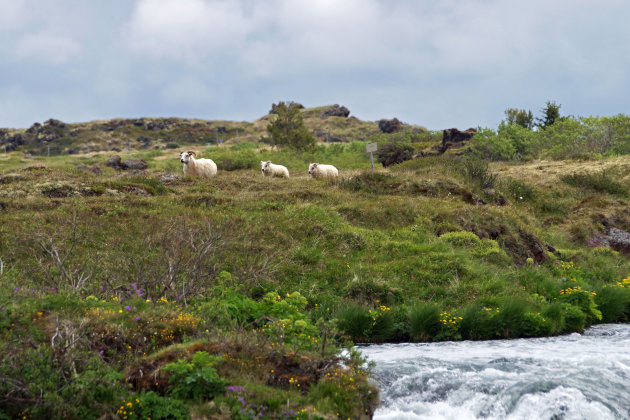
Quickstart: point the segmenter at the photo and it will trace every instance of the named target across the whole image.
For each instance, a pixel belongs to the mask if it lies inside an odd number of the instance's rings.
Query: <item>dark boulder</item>
[[[152,141],[151,138],[144,136],[138,136],[137,141],[138,142],[142,143],[142,146],[140,147],[146,148],[150,147],[152,145]]]
[[[382,133],[393,133],[397,132],[401,130],[403,126],[403,123],[396,118],[394,118],[390,120],[385,119],[381,119],[378,123],[379,128]]]
[[[439,150],[442,154],[448,149],[452,147],[460,147],[467,141],[473,138],[474,134],[478,131],[472,128],[470,128],[464,131],[461,131],[455,128],[443,130],[443,137],[442,144]]]
[[[113,168],[117,170],[144,170],[148,168],[147,162],[143,159],[137,159],[131,158],[121,162],[121,157],[116,155],[109,158],[105,164],[105,165]]]
[[[44,122],[45,127],[46,126],[50,126],[60,128],[66,128],[66,124],[65,123],[61,121],[56,119],[51,118]]]
[[[149,130],[164,130],[168,129],[168,126],[162,121],[151,121],[146,124],[146,129]]]
[[[116,155],[111,157],[106,161],[105,166],[111,167],[117,170],[118,170],[122,169],[121,162],[121,157]]]
[[[121,163],[121,168],[124,170],[145,170],[149,167],[144,159],[139,159],[131,158],[126,160]]]
[[[7,137],[6,139],[6,143],[12,144],[15,146],[23,145],[27,143],[26,139],[20,134],[15,134],[15,135]]]
[[[41,131],[42,126],[39,122],[35,122],[34,124],[29,127],[26,131],[26,133],[31,134],[36,134],[40,131]]]
[[[101,174],[101,169],[95,166],[90,166],[82,164],[80,164],[75,166],[75,169],[80,170],[87,172],[89,172],[95,174]]]
[[[343,117],[347,118],[348,117],[350,113],[349,109],[344,106],[340,106],[336,104],[324,110],[320,115],[320,118],[329,117],[333,116],[336,117]]]

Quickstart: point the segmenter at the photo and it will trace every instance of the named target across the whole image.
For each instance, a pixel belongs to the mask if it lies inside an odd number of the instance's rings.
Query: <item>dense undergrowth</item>
[[[0,163],[0,418],[300,418],[369,418],[378,403],[378,392],[368,381],[370,367],[353,352],[341,352],[350,343],[487,339],[544,336],[574,332],[599,322],[627,322],[630,315],[630,264],[628,257],[603,245],[607,228],[630,229],[627,162],[601,173],[596,160],[592,170],[575,172],[569,160],[559,174],[546,173],[544,184],[529,176],[525,166],[446,156],[410,160],[387,171],[366,172],[365,142],[319,147],[310,154],[258,148],[252,144],[204,148],[199,154],[216,160],[222,170],[211,180],[182,178],[176,151],[143,151],[133,155],[148,160],[149,171],[127,175],[103,166],[106,155],[53,157],[36,161],[9,153]],[[336,164],[342,172],[336,180],[312,180],[305,173],[310,160]],[[293,176],[289,179],[262,179],[257,165],[264,159],[286,164]],[[100,167],[101,175],[74,168],[78,163]]]

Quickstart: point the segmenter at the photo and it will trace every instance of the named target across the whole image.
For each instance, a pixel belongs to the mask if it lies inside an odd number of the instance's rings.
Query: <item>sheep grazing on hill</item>
[[[308,173],[314,178],[333,178],[338,176],[338,172],[337,168],[331,165],[314,163],[311,163],[309,166]]]
[[[261,169],[263,177],[280,177],[289,178],[289,172],[287,168],[282,165],[277,165],[270,162],[272,161],[261,161]]]
[[[210,159],[195,159],[196,153],[193,151],[180,152],[180,160],[183,164],[183,171],[185,176],[190,176],[211,177],[217,175],[217,165]]]

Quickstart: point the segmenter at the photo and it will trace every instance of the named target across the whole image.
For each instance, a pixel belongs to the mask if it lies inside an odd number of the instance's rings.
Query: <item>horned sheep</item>
[[[289,173],[288,169],[284,166],[271,163],[271,161],[261,161],[261,172],[264,177],[280,177],[289,178]]]
[[[337,168],[331,165],[314,163],[311,163],[309,166],[308,173],[314,178],[333,178],[338,176],[338,172]]]
[[[200,159],[195,159],[196,153],[193,151],[180,152],[180,160],[183,164],[183,171],[185,176],[214,177],[217,173],[217,165],[213,160],[204,158]]]

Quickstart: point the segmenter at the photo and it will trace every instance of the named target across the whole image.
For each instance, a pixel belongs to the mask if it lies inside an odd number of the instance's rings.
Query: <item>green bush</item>
[[[577,307],[573,305],[564,303],[562,307],[563,309],[564,327],[563,325],[562,333],[579,332],[579,333],[583,332],[586,322],[586,314]]]
[[[630,290],[614,285],[610,285],[599,290],[595,298],[595,302],[602,315],[602,322],[610,323],[615,322],[627,322],[630,314]]]
[[[559,293],[558,301],[567,303],[579,308],[586,317],[586,321],[589,325],[599,321],[602,319],[602,313],[597,309],[597,305],[595,302],[596,293],[585,289],[578,285],[564,288]]]
[[[410,335],[412,340],[421,342],[432,341],[435,336],[439,333],[441,327],[439,307],[435,304],[431,303],[421,303],[414,306],[411,310],[409,316],[409,321]]]
[[[510,142],[501,137],[494,131],[487,128],[478,130],[478,131],[473,138],[473,149],[475,153],[479,158],[493,160],[493,161],[502,160],[511,160],[515,158],[517,154],[515,146]]]
[[[496,310],[476,304],[472,304],[463,309],[462,316],[462,320],[460,326],[460,333],[463,339],[476,340],[490,339],[495,337],[496,329],[496,323],[493,318]]]
[[[219,356],[212,356],[202,350],[194,354],[192,361],[180,360],[165,366],[164,370],[170,373],[169,384],[169,392],[173,397],[184,400],[192,400],[198,402],[212,398],[224,392],[226,381],[219,376],[213,366],[223,359]]]
[[[250,149],[244,149],[235,151],[227,149],[213,149],[211,155],[219,170],[231,171],[245,169],[254,169],[259,168],[261,159],[260,156]]]
[[[382,306],[381,305],[380,310],[375,310],[371,311],[372,319],[373,321],[370,336],[371,340],[375,342],[384,342],[389,340],[394,334],[395,329],[394,318],[388,307]]]
[[[118,418],[129,420],[144,420],[148,419],[161,420],[187,420],[190,418],[189,413],[189,409],[183,401],[177,399],[161,396],[152,391],[144,393],[124,399],[117,411]]]
[[[541,312],[526,312],[523,316],[522,336],[527,337],[542,337],[551,335],[553,333],[554,323],[546,318]]]
[[[341,307],[341,308],[337,314],[338,323],[338,327],[342,332],[350,337],[355,343],[360,342],[366,342],[371,333],[373,319],[368,309],[362,306],[355,304],[349,304]]]
[[[526,327],[525,323],[527,310],[528,310],[526,303],[517,299],[508,299],[501,305],[496,317],[497,325],[498,329],[497,333],[499,337],[508,338],[515,338],[525,336]]]
[[[543,307],[541,313],[544,318],[551,323],[551,334],[558,334],[564,331],[564,322],[565,316],[564,305],[559,302],[555,302],[550,304]]]

